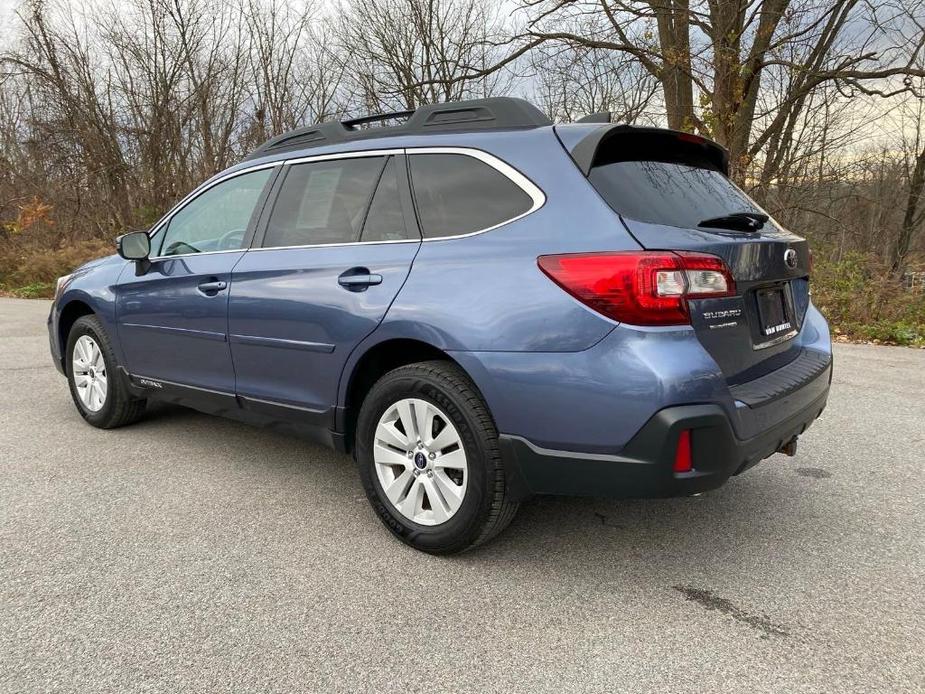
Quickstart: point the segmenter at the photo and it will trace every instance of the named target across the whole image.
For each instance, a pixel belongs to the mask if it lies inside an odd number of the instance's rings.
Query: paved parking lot
[[[104,433],[83,424],[47,354],[44,322],[48,302],[1,300],[0,307],[0,691],[485,692],[923,692],[925,627],[925,350],[838,345],[834,388],[827,411],[802,442],[797,458],[774,457],[716,492],[698,498],[632,502],[547,498],[529,501],[507,531],[489,546],[452,559],[415,553],[391,538],[369,510],[350,460],[301,441],[177,408],[159,407],[134,427]]]

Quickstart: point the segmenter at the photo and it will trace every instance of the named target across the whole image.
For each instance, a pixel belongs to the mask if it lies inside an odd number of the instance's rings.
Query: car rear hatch
[[[557,126],[557,135],[594,188],[620,217],[620,221],[645,250],[692,251],[722,257],[736,282],[736,296],[689,300],[691,322],[699,339],[732,384],[748,382],[781,367],[799,356],[800,351],[793,338],[799,333],[809,302],[810,252],[806,241],[782,228],[728,178],[727,152],[713,142],[693,135],[660,129],[605,125],[601,126]]]

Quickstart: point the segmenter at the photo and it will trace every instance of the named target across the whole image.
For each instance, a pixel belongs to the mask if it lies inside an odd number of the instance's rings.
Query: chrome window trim
[[[407,239],[380,241],[363,241],[345,242],[321,244],[310,244],[287,246],[252,247],[246,250],[249,252],[256,252],[280,250],[312,249],[317,248],[334,248],[350,246],[373,245],[396,244],[405,244],[410,243],[421,244],[421,238],[416,239]]]
[[[471,237],[488,232],[526,217],[542,207],[547,199],[545,193],[521,172],[494,155],[474,147],[450,146],[414,147],[352,151],[306,156],[254,165],[228,173],[195,189],[177,203],[148,233],[152,239],[174,215],[200,195],[216,185],[234,177],[262,169],[341,159],[399,155],[413,156],[423,154],[454,154],[472,157],[493,168],[510,180],[531,198],[532,204],[528,210],[516,216],[486,228],[467,233],[418,239],[405,239],[386,241],[357,241],[332,244],[310,244],[290,246],[256,247],[150,257],[151,262],[185,257],[224,253],[338,247],[346,246],[436,242]]]
[[[331,160],[347,159],[352,158],[363,158],[380,156],[399,155],[403,154],[405,150],[402,148],[394,148],[390,149],[367,150],[326,154],[300,157],[286,160],[282,163],[287,166]]]
[[[247,248],[239,248],[239,249],[208,251],[204,251],[193,253],[188,253],[163,256],[152,256],[147,259],[152,262],[154,261],[169,260],[186,257],[231,253],[242,253],[242,254],[248,250]]]

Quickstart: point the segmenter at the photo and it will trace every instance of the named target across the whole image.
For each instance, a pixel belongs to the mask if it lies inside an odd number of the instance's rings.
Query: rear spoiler
[[[632,137],[641,135],[651,137],[663,136],[667,139],[674,139],[688,147],[694,145],[700,150],[699,154],[707,159],[728,178],[729,170],[729,155],[727,150],[715,142],[697,135],[674,130],[650,127],[638,127],[624,124],[610,125],[603,125],[588,123],[567,125],[556,125],[555,130],[561,142],[584,175],[588,176],[604,148],[614,140],[622,136]]]

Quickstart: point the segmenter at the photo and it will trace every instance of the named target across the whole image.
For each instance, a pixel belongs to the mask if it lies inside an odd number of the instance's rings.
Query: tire
[[[358,418],[355,454],[365,492],[374,510],[386,527],[401,541],[419,550],[434,554],[451,554],[466,550],[488,541],[509,525],[519,505],[507,499],[505,475],[499,451],[497,431],[489,411],[473,383],[459,367],[448,361],[429,361],[401,367],[389,372],[376,382],[362,403]],[[422,437],[433,446],[422,447],[414,441],[417,431],[429,427],[431,431]],[[401,412],[408,414],[414,423],[406,429]],[[418,425],[419,418],[427,419],[433,413],[432,424]],[[393,493],[393,501],[383,488],[383,480]],[[411,485],[403,498],[400,492],[407,483]],[[399,439],[385,438],[398,431]],[[448,491],[447,478],[456,485]],[[456,442],[443,447],[443,440]],[[462,462],[464,469],[455,469]],[[447,511],[456,503],[456,510]],[[423,462],[427,469],[417,467]]]
[[[117,428],[132,423],[140,418],[145,411],[146,401],[135,397],[131,394],[124,377],[117,368],[118,364],[112,349],[111,343],[99,319],[92,315],[79,318],[72,327],[67,340],[65,367],[71,396],[81,416],[92,426],[103,429]],[[79,371],[75,362],[76,358],[82,358],[87,371]],[[94,344],[99,352],[92,351],[93,361],[83,358],[90,354]],[[104,397],[97,397],[101,391],[105,391]]]

